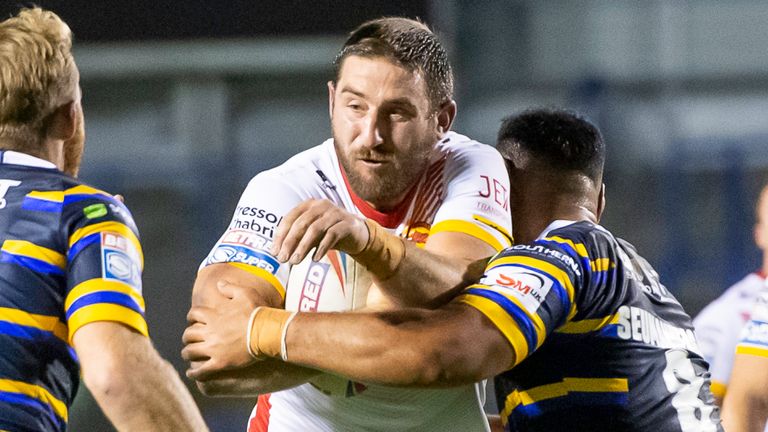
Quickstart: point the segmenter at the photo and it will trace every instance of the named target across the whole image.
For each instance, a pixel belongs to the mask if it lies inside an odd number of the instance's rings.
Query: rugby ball
[[[345,253],[335,250],[331,250],[319,261],[311,260],[314,248],[304,260],[290,269],[286,292],[285,309],[290,311],[311,312],[321,312],[344,311],[358,309],[365,305],[369,289],[371,285],[371,277],[365,268],[357,263]]]
[[[355,310],[365,306],[372,280],[367,270],[345,253],[332,249],[319,261],[312,261],[313,249],[302,262],[291,267],[286,288],[285,309],[290,311],[311,312],[327,312]],[[338,397],[351,397],[365,390],[365,385],[351,381],[344,377],[327,373],[323,373],[312,378],[310,384],[326,395]]]

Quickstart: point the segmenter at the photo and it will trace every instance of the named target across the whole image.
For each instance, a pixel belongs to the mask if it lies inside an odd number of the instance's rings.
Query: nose
[[[361,134],[361,140],[364,145],[369,148],[374,148],[383,144],[382,128],[383,124],[379,116],[373,113],[369,116]]]

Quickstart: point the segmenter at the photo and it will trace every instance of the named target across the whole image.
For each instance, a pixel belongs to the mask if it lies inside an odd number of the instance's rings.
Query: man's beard
[[[82,110],[79,110],[78,113],[76,129],[75,133],[72,138],[64,142],[63,150],[64,152],[64,165],[62,171],[74,177],[77,177],[81,163],[84,147],[85,138],[84,125],[84,120]]]
[[[362,157],[383,155],[372,152],[362,154],[358,152],[351,154],[346,153],[336,144],[337,155],[353,192],[365,201],[371,203],[377,210],[384,211],[394,208],[410,189],[416,184],[428,165],[431,152],[428,150],[392,161],[391,155],[386,155],[389,162],[383,167],[379,168],[375,175],[364,176],[355,169],[355,163]],[[334,138],[335,144],[339,141]]]

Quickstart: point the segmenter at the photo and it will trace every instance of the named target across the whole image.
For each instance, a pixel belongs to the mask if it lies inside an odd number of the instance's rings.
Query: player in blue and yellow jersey
[[[107,416],[119,430],[206,430],[199,412],[175,370],[159,356],[149,341],[141,281],[143,257],[137,229],[127,208],[112,196],[75,180],[84,144],[83,122],[78,72],[71,53],[71,29],[53,13],[36,8],[22,10],[19,14],[0,23],[0,348],[0,431],[66,431],[69,409],[77,391],[81,375]]]
[[[237,300],[241,308],[227,317],[232,323],[231,334],[202,334],[200,340],[214,365],[242,361],[245,346],[215,342],[237,335],[255,358],[275,357],[294,363],[344,375],[359,381],[402,386],[436,387],[457,385],[495,376],[497,396],[505,429],[512,431],[721,431],[719,414],[711,396],[706,363],[698,352],[690,318],[661,283],[658,275],[633,247],[597,224],[604,204],[603,170],[604,145],[597,128],[568,111],[530,111],[504,121],[497,146],[507,162],[516,244],[493,257],[477,283],[463,289],[453,301],[435,310],[411,309],[372,313],[294,313],[268,308],[250,309],[249,292],[228,284],[220,289]],[[213,318],[206,310],[192,311],[201,322]]]

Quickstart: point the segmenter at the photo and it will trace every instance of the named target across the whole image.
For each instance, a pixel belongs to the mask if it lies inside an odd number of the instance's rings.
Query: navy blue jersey
[[[477,308],[492,321],[510,342],[516,355],[516,363],[495,379],[496,394],[503,421],[510,431],[634,431],[677,432],[722,430],[710,388],[707,365],[699,353],[690,319],[677,301],[659,281],[658,275],[630,244],[615,237],[600,226],[587,222],[557,221],[534,243],[514,246],[503,251],[491,260],[482,281],[467,288],[457,300]]]
[[[62,431],[66,429],[68,411],[77,390],[80,370],[76,354],[71,346],[72,336],[82,326],[95,321],[114,321],[122,323],[143,334],[147,334],[141,283],[143,260],[136,227],[126,207],[109,194],[84,185],[58,170],[48,162],[18,152],[0,151],[0,348],[0,430],[19,431]]]

